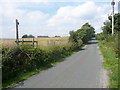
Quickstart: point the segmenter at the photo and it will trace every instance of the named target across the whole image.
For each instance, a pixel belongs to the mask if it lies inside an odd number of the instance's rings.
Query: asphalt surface
[[[101,80],[101,75],[102,63],[100,59],[99,51],[97,46],[98,42],[95,40],[91,40],[83,49],[69,57],[64,61],[58,64],[53,67],[43,71],[38,74],[31,77],[24,81],[19,83],[20,84],[15,85],[14,88],[102,88]]]

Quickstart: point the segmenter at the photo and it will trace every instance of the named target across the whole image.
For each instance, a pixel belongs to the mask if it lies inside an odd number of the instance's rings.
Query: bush
[[[78,46],[80,45],[82,44],[80,43],[85,44],[93,37],[94,37],[95,30],[94,32],[95,29],[90,25],[88,24],[90,23],[86,23],[81,27],[82,28],[75,31],[70,31],[69,34],[70,34],[69,41],[70,41],[75,44],[78,44]]]
[[[103,34],[104,33],[99,33],[101,34],[97,34],[96,37],[97,40],[105,40],[105,38]]]
[[[2,64],[3,74],[2,72],[3,76],[3,84],[11,79],[12,79],[18,76],[23,73],[31,72],[32,71],[40,68],[44,66],[49,65],[53,62],[55,62],[61,58],[62,58],[69,55],[75,50],[79,50],[80,46],[81,48],[82,42],[83,41],[79,41],[79,44],[74,44],[70,43],[63,46],[58,45],[52,46],[48,49],[34,48],[31,46],[19,46],[12,48],[2,48],[2,58],[3,62]]]

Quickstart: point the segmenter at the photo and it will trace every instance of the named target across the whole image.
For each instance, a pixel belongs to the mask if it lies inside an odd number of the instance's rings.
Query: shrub
[[[3,84],[7,81],[16,77],[23,73],[31,72],[32,71],[40,68],[44,66],[49,65],[53,62],[55,62],[61,58],[62,58],[69,55],[75,50],[79,50],[80,46],[81,48],[82,42],[80,39],[79,44],[68,43],[68,44],[61,46],[63,45],[56,45],[52,46],[47,49],[42,49],[38,47],[39,48],[34,48],[31,46],[17,46],[13,48],[2,48],[2,56],[3,64],[2,62],[3,74],[2,72],[3,76]]]
[[[97,34],[96,37],[97,40],[105,40],[105,38],[103,34],[104,33],[99,33],[101,34]]]

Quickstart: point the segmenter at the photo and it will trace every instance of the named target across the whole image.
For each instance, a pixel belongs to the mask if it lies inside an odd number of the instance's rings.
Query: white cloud
[[[46,14],[38,10],[34,11],[35,10],[31,11],[33,10],[18,9],[20,8],[18,7],[22,5],[19,3],[2,3],[1,5],[3,10],[1,10],[0,11],[2,11],[1,18],[2,16],[2,22],[1,20],[2,24],[1,22],[0,27],[1,28],[3,29],[0,29],[0,32],[2,32],[2,37],[5,38],[14,38],[15,36],[15,19],[18,19],[20,23],[19,28],[19,30],[20,36],[26,33],[29,33],[30,34],[34,32],[38,33],[38,31],[37,31],[40,25],[42,25],[48,16],[48,14]],[[35,31],[34,29],[36,29]]]
[[[101,27],[103,24],[103,23],[105,20],[107,16],[105,13],[105,10],[108,9],[108,6],[104,5],[106,6],[103,5],[102,7],[98,6],[96,6],[94,2],[88,2],[81,5],[77,6],[67,6],[59,8],[55,16],[54,16],[50,19],[48,21],[48,26],[54,27],[59,26],[57,27],[62,27],[67,25],[68,26],[72,28],[70,29],[74,29],[73,30],[77,28],[80,28],[80,26],[87,22],[88,22],[94,26],[95,26],[96,32],[100,32]]]
[[[90,1],[95,2],[111,2],[111,0],[1,0],[1,2],[86,2]],[[119,2],[119,0],[114,0],[115,2]]]
[[[45,3],[50,1],[48,0],[1,0],[1,2],[10,2],[8,3],[13,2],[45,2]]]
[[[96,31],[96,32],[100,32],[102,26],[104,21],[107,19],[107,14],[111,12],[110,7],[110,5],[97,5],[93,2],[86,2],[77,6],[68,6],[60,7],[56,12],[56,14],[51,17],[50,13],[48,14],[43,12],[39,10],[34,10],[22,9],[18,8],[24,5],[29,6],[34,5],[34,3],[28,5],[28,3],[20,3],[12,2],[10,3],[2,3],[0,6],[2,5],[3,10],[0,9],[0,13],[1,12],[3,11],[2,16],[2,25],[0,25],[0,28],[2,28],[2,37],[5,38],[15,38],[15,21],[16,17],[18,19],[20,23],[19,28],[20,37],[25,34],[32,34],[36,36],[39,35],[47,35],[51,36],[58,35],[64,36],[69,35],[69,31],[79,29],[84,23],[89,22],[90,22],[91,25],[95,27]],[[44,0],[46,1],[45,3],[47,7],[47,4],[48,0]],[[43,3],[39,3],[42,4],[44,4]],[[49,10],[49,5],[48,8]],[[1,29],[0,31],[1,33]]]
[[[67,6],[60,8],[59,9],[56,15],[52,17],[49,21],[50,26],[51,25],[58,24],[60,23],[61,24],[73,22],[73,24],[75,20],[76,22],[76,19],[81,19],[79,18],[88,19],[92,19],[96,16],[94,15],[97,14],[97,11],[94,3],[93,2],[89,2],[82,5],[78,6]]]

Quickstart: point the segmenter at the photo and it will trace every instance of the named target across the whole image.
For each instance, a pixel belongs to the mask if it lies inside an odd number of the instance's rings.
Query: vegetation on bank
[[[49,67],[51,67],[56,63],[61,61],[66,57],[70,55],[74,52],[76,51],[74,50],[80,50],[80,47],[79,49],[75,46],[71,45],[68,45],[64,46],[56,46],[50,47],[46,49],[36,48],[34,48],[30,46],[20,46],[12,48],[3,48],[2,53],[2,64],[3,74],[2,72],[3,76],[2,78],[3,80],[3,86],[4,88],[8,88],[9,86],[14,85],[14,84],[19,82],[20,81],[25,79],[32,75],[37,73]]]
[[[106,42],[102,41],[100,41],[99,46],[101,51],[104,58],[104,62],[103,63],[104,68],[108,70],[109,74],[109,79],[110,77],[109,84],[108,88],[118,88],[118,77],[119,79],[118,74],[119,76],[118,69],[118,58],[115,53],[110,47],[106,45]]]
[[[83,44],[87,43],[87,41],[91,39],[91,38],[94,34],[94,28],[90,25],[87,23],[83,25],[82,28],[76,31],[74,31],[70,32],[69,43],[65,44],[54,45],[50,45],[46,48],[40,47],[34,48],[31,46],[25,46],[7,47],[3,47],[2,50],[2,65],[3,73],[2,71],[3,76],[2,78],[3,88],[7,88],[31,76],[47,68],[52,66],[57,63],[64,60],[65,57],[69,56],[73,53],[79,50],[80,50],[83,45]],[[75,36],[76,35],[78,36]]]
[[[120,25],[119,27],[120,23],[120,14],[115,14],[114,16],[115,20],[115,24],[114,35],[112,35],[112,28],[111,30],[112,24],[111,26],[112,19],[111,21],[111,16],[108,17],[108,21],[106,22],[104,22],[104,26],[102,28],[103,32],[99,34],[96,35],[96,38],[100,41],[99,44],[100,49],[104,58],[104,62],[103,65],[105,68],[106,69],[109,71],[109,78],[110,76],[109,85],[108,87],[111,88],[120,88],[120,70],[119,66],[120,62],[119,59],[120,61],[120,43],[119,45],[120,39]]]

